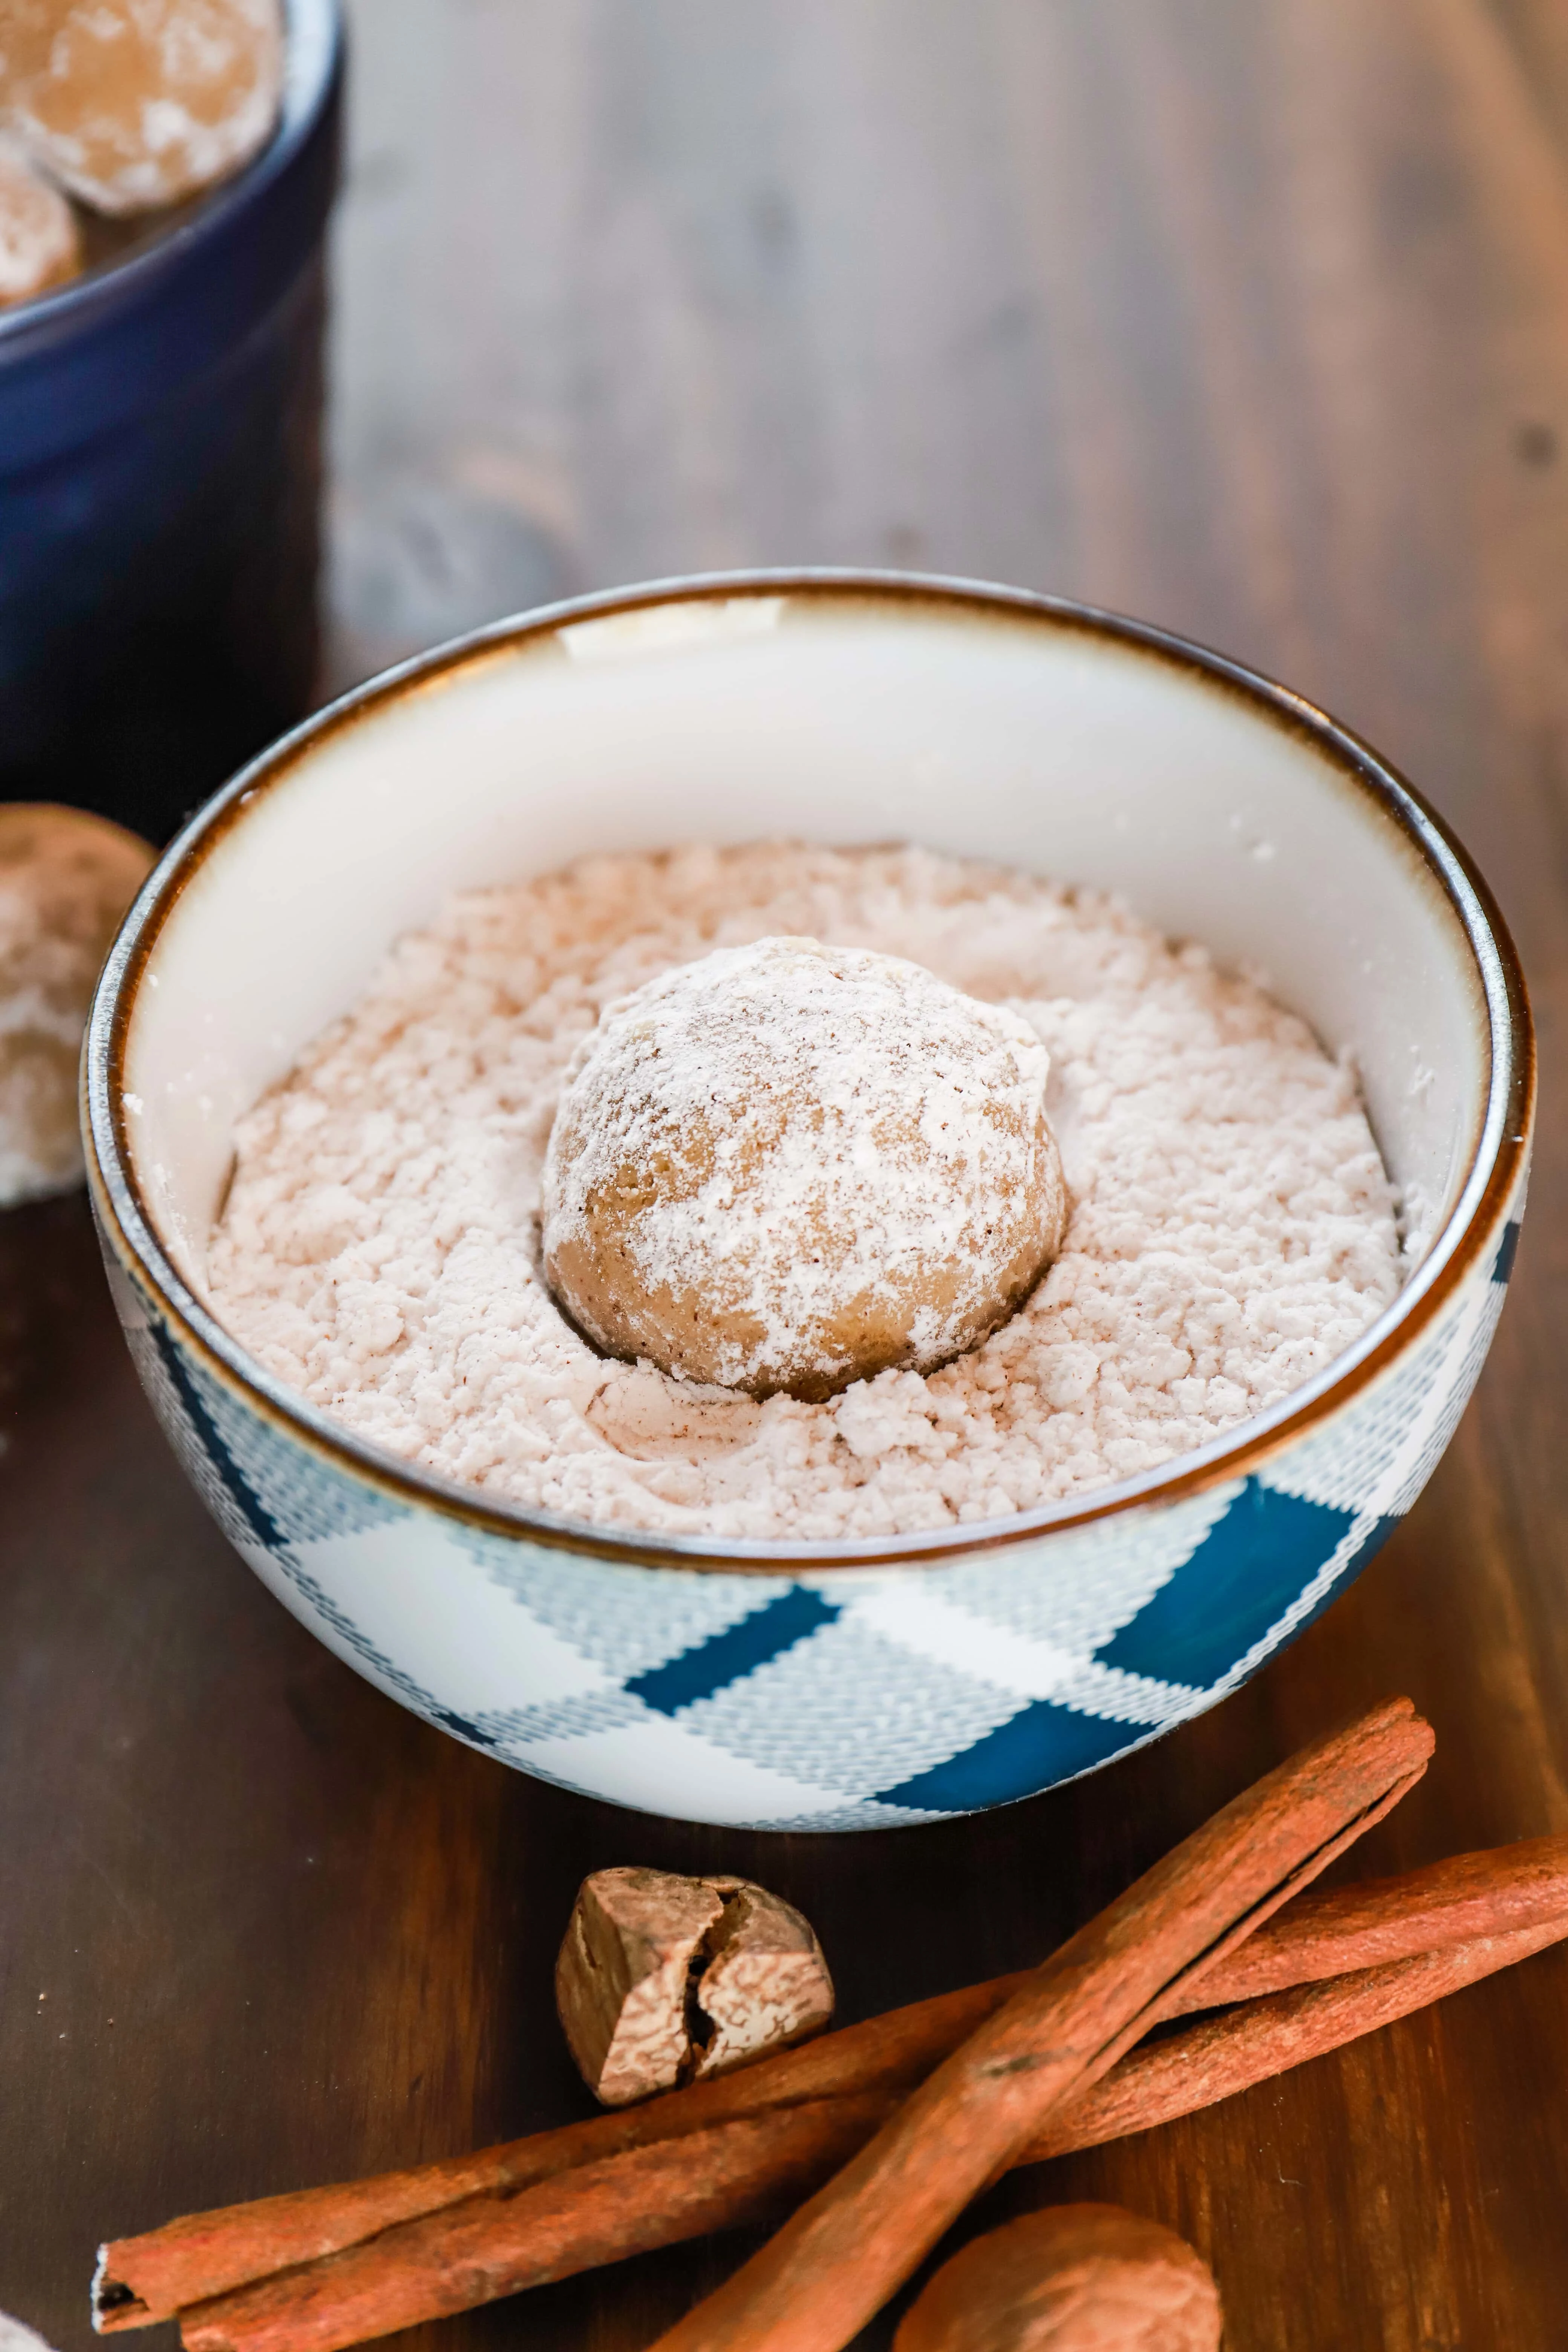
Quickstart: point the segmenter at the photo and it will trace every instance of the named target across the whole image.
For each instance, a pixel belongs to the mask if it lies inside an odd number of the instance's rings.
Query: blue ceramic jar
[[[99,810],[159,840],[243,761],[307,709],[316,679],[325,230],[339,171],[342,42],[338,0],[290,0],[289,74],[279,126],[261,155],[169,230],[124,259],[0,316],[0,798],[60,800]]]

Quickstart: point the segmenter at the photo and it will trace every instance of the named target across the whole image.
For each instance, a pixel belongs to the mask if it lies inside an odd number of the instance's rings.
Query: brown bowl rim
[[[1182,1502],[1247,1475],[1323,1424],[1386,1370],[1446,1307],[1492,1243],[1528,1160],[1534,1111],[1537,1050],[1526,985],[1515,947],[1488,885],[1452,831],[1405,778],[1357,734],[1299,694],[1224,655],[1159,626],[1069,599],[952,576],[811,566],[679,576],[555,603],[479,627],[382,673],[335,699],[262,752],[197,811],[163,855],[112,945],[94,997],[82,1058],[82,1118],[93,1207],[117,1251],[210,1374],[240,1392],[249,1408],[335,1468],[407,1507],[430,1509],[486,1534],[629,1566],[774,1576],[917,1567],[1065,1535],[1133,1510]],[[500,651],[516,648],[579,622],[660,604],[754,595],[941,608],[983,619],[1024,619],[1134,650],[1230,694],[1322,755],[1412,846],[1453,908],[1469,949],[1486,1015],[1489,1068],[1475,1146],[1455,1205],[1410,1283],[1353,1346],[1279,1406],[1205,1447],[1079,1500],[904,1536],[792,1544],[672,1535],[558,1517],[504,1502],[381,1453],[268,1376],[200,1304],[166,1255],[135,1176],[124,1123],[123,1057],[139,983],[163,925],[192,877],[261,792],[279,782],[330,737]]]

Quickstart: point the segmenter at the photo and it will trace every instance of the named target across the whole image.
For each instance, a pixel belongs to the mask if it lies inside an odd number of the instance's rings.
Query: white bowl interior
[[[567,623],[514,645],[483,649],[310,743],[231,821],[162,922],[134,1003],[124,1063],[132,1164],[165,1245],[199,1291],[205,1244],[230,1166],[233,1123],[323,1025],[348,1008],[394,938],[432,917],[445,891],[523,878],[587,853],[787,835],[835,845],[904,839],[1117,891],[1171,935],[1198,938],[1227,962],[1254,964],[1331,1048],[1354,1055],[1385,1163],[1428,1239],[1456,1203],[1481,1130],[1489,1069],[1485,993],[1462,923],[1411,839],[1308,735],[1220,681],[1136,645],[1025,615],[868,593],[758,593],[668,603]]]

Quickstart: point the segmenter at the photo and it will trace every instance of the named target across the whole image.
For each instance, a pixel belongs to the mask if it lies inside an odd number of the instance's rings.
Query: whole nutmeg
[[[605,2105],[621,2105],[684,2083],[716,2075],[819,2032],[831,2019],[835,1995],[826,1962],[811,1927],[795,1907],[751,1882],[727,1877],[689,1877],[635,1866],[595,1872],[581,1886],[556,1964],[556,2003],[569,2045],[584,2081]]]
[[[936,2273],[906,2315],[895,2336],[894,2352],[1219,2352],[1224,2319],[1214,2276],[1197,2253],[1175,2232],[1118,2206],[1086,2203],[1037,2210],[971,2242]]]

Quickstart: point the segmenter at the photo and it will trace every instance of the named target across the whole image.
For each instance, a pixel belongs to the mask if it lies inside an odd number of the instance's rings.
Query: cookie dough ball
[[[75,217],[63,195],[32,171],[23,157],[0,141],[0,307],[26,300],[78,274],[82,264]]]
[[[928,1371],[975,1345],[1021,1305],[1058,1246],[1067,1206],[1059,1160],[1042,1105],[1049,1058],[1031,1028],[1013,1012],[969,999],[914,963],[876,953],[826,948],[809,939],[772,938],[673,970],[609,1008],[571,1062],[547,1152],[543,1185],[545,1268],[558,1302],[588,1336],[614,1355],[647,1359],[689,1381],[816,1401],[892,1365]]]
[[[100,817],[49,804],[0,804],[0,1207],[72,1187],[83,1173],[77,1105],[78,1067],[86,1017],[104,953],[156,855],[146,842]]]
[[[262,147],[277,117],[281,94],[285,41],[280,0],[14,0],[5,37],[4,100],[10,124],[36,163],[91,208],[114,216],[171,205],[232,172]]]

